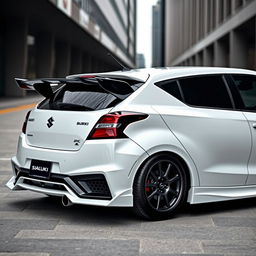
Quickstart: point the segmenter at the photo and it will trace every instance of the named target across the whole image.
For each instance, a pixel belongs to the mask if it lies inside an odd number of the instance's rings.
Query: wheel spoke
[[[157,204],[156,209],[158,210],[160,205],[161,195],[162,194],[159,194],[157,200]]]
[[[156,176],[153,172],[152,170],[150,173],[150,174],[155,181],[157,181],[158,180]]]
[[[165,194],[164,197],[166,204],[167,207],[171,206],[170,205],[167,194]]]
[[[157,190],[153,191],[148,197],[147,196],[148,200],[150,200],[154,197],[153,196],[157,194]]]
[[[169,187],[169,192],[175,197],[179,196],[178,195],[178,192],[170,188]]]
[[[169,163],[165,172],[164,177],[167,178],[170,170],[171,168],[171,164]]]
[[[173,183],[179,180],[180,180],[180,178],[178,174],[176,176],[168,180],[167,182],[169,186]]]
[[[162,164],[161,160],[158,164],[159,173],[159,177],[162,178],[163,177],[162,168]]]

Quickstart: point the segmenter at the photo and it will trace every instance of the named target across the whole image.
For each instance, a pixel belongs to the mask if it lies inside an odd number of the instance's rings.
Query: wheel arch
[[[148,160],[156,155],[161,154],[167,154],[176,158],[180,162],[184,169],[187,175],[188,179],[188,184],[189,188],[196,186],[199,186],[199,178],[197,170],[195,165],[191,158],[186,154],[187,153],[176,148],[163,148],[159,149],[158,147],[147,151],[147,154],[144,154],[141,159],[137,161],[133,168],[131,172],[132,182],[132,186],[133,186],[135,178],[138,173]]]

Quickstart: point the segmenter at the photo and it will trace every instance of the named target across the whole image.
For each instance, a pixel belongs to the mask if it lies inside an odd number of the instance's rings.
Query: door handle
[[[252,126],[255,130],[256,128],[256,123],[253,123]]]

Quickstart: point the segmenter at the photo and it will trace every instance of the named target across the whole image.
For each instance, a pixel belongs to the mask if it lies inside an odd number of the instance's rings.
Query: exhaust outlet
[[[67,196],[63,196],[62,199],[62,204],[64,207],[68,207],[73,205],[73,204],[69,199]]]

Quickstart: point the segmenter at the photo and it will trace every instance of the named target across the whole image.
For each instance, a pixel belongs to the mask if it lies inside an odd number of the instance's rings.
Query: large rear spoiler
[[[75,84],[73,85],[84,83],[82,84],[94,83],[98,84],[103,90],[111,94],[120,99],[124,99],[125,98],[134,91],[131,86],[128,82],[117,79],[102,77],[86,76],[81,77],[69,78],[66,79],[64,78],[48,78],[33,80],[29,80],[25,79],[15,78],[15,80],[19,88],[27,90],[34,90],[46,98],[50,98],[53,94],[55,89],[62,85],[67,84]]]

